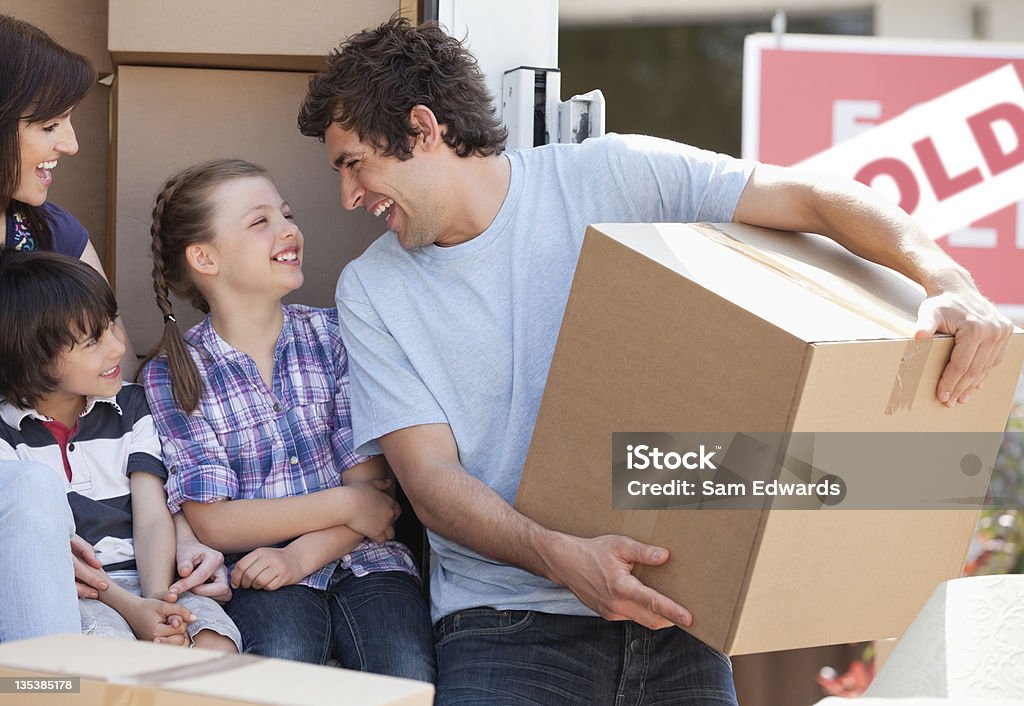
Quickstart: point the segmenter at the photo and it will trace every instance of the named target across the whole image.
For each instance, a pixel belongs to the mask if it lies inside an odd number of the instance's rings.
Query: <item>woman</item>
[[[59,46],[45,32],[28,23],[0,13],[0,222],[5,228],[0,248],[50,250],[79,258],[104,275],[103,268],[83,226],[69,212],[46,201],[54,170],[63,157],[76,154],[78,145],[69,115],[95,83],[96,73],[89,59]],[[178,574],[184,577],[171,588],[177,592],[191,591],[225,601],[230,595],[222,555],[197,542],[183,516],[176,516]],[[68,554],[72,557],[79,598],[94,598],[107,587],[92,549],[77,536],[71,536],[71,553],[64,522],[53,515],[57,541],[37,541],[33,548],[42,566],[65,566]],[[24,526],[40,517],[40,505],[14,503],[12,508],[0,507],[0,528]],[[21,464],[7,464],[0,474],[0,494],[13,496],[18,478],[27,477]],[[0,573],[22,564],[7,554],[19,550],[6,531],[0,533]],[[0,605],[20,609],[26,591],[12,592],[0,581]],[[128,340],[121,364],[122,376],[131,380],[139,363]],[[59,569],[50,579],[65,597],[76,590],[58,577],[65,569]],[[0,624],[0,640],[28,636],[17,629]],[[56,624],[66,625],[70,613],[65,609]],[[42,624],[26,614],[27,623]],[[53,501],[64,499],[56,494]]]
[[[55,169],[62,158],[77,153],[78,145],[71,121],[71,112],[96,82],[96,73],[89,60],[60,46],[41,30],[13,17],[0,14],[0,219],[6,229],[0,247],[22,250],[50,250],[81,259],[104,275],[101,263],[84,227],[68,211],[46,201]],[[129,379],[135,374],[137,359],[129,341],[121,365],[122,375]]]

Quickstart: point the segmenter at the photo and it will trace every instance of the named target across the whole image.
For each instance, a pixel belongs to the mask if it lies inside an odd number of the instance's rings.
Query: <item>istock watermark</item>
[[[729,432],[625,433],[612,434],[612,505],[617,509],[711,509],[892,510],[970,509],[988,504],[1003,505],[1011,499],[987,497],[990,476],[1004,434],[967,432],[960,433],[806,432],[772,433]]]

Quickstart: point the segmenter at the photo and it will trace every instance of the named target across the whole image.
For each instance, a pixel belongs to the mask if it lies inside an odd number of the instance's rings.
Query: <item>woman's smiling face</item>
[[[13,195],[14,199],[32,206],[40,206],[46,201],[48,190],[53,181],[52,170],[62,156],[75,154],[79,149],[75,133],[71,123],[70,110],[60,116],[39,122],[20,121],[18,128],[20,159],[20,177],[18,186]]]

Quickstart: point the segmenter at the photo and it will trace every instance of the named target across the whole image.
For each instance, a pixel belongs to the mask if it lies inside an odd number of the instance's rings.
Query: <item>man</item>
[[[1004,354],[1011,327],[976,290],[968,275],[919,231],[904,213],[856,183],[737,160],[654,138],[615,136],[503,155],[504,137],[475,62],[464,46],[434,26],[412,27],[400,19],[349,38],[329,59],[329,67],[312,80],[298,121],[303,133],[325,141],[330,165],[339,173],[343,206],[386,218],[388,232],[345,269],[338,283],[337,301],[352,365],[354,440],[363,452],[382,449],[429,533],[437,561],[431,579],[439,671],[437,703],[736,703],[728,659],[680,630],[660,628],[690,625],[691,612],[642,584],[630,573],[635,564],[662,565],[669,552],[618,535],[586,539],[553,532],[520,515],[512,507],[585,229],[588,222],[739,221],[786,230],[822,232],[862,256],[892,267],[923,284],[931,296],[922,307],[919,336],[954,332],[957,344],[936,393],[946,405],[962,404]]]

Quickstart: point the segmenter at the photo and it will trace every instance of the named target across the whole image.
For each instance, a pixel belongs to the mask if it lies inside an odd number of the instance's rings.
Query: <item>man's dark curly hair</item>
[[[492,100],[475,58],[461,42],[445,33],[435,22],[414,27],[406,18],[393,18],[375,29],[368,29],[350,37],[328,56],[328,67],[312,77],[298,119],[301,134],[321,139],[332,122],[347,130],[354,130],[362,141],[373,146],[384,155],[404,160],[412,158],[412,144],[417,132],[409,123],[410,110],[417,105],[424,105],[432,110],[439,124],[446,126],[444,140],[460,157],[497,155],[503,151],[507,133],[495,113]]]

